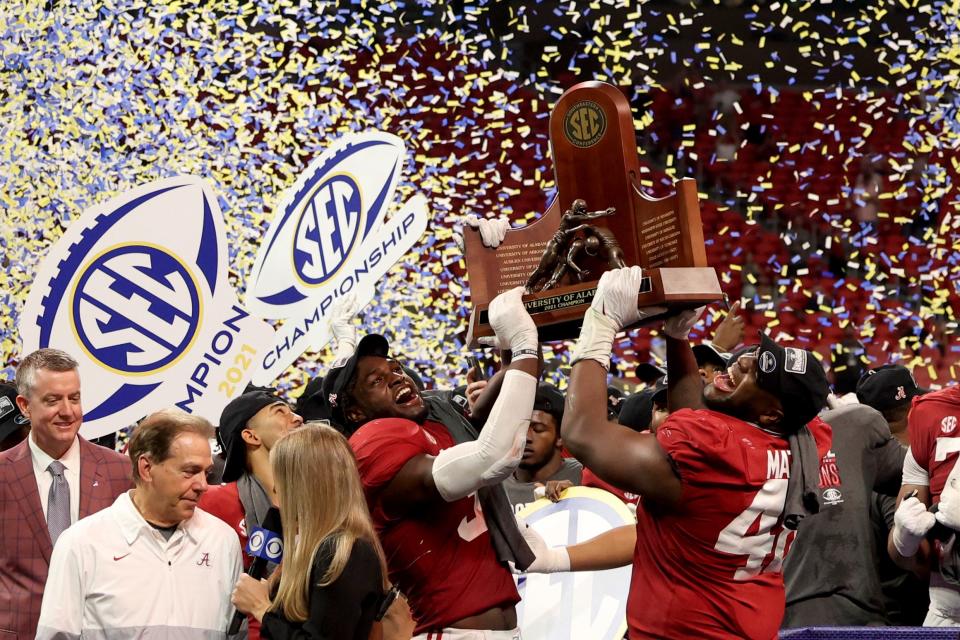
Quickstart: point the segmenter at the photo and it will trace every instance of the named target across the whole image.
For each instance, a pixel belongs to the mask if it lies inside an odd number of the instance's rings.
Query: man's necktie
[[[47,523],[52,543],[55,544],[60,534],[71,525],[70,506],[70,488],[64,475],[65,466],[59,461],[55,460],[49,464],[47,469],[53,477],[48,496]]]

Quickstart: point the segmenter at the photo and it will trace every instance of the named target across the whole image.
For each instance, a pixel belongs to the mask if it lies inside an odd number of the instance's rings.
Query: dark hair
[[[146,417],[135,429],[128,445],[128,452],[132,465],[134,483],[139,484],[140,480],[138,464],[140,456],[147,456],[155,463],[160,463],[170,457],[170,446],[183,433],[192,433],[207,439],[214,437],[214,428],[207,419],[175,409],[166,409],[154,413]]]

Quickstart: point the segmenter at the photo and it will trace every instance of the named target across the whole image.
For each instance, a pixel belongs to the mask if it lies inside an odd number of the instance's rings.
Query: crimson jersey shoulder
[[[406,441],[421,436],[422,431],[420,425],[413,421],[402,418],[382,418],[367,422],[361,427],[349,438],[349,442],[354,451],[359,455],[361,451],[371,448],[376,448],[397,441]]]
[[[359,472],[365,488],[368,492],[388,484],[405,464],[415,456],[423,454],[435,455],[439,450],[435,441],[431,442],[420,425],[410,420],[398,418],[387,418],[370,421],[355,432],[349,441],[356,457]]]
[[[960,389],[952,387],[914,398],[908,417],[908,429],[912,454],[920,467],[929,471],[937,440],[942,437],[960,437]]]
[[[720,473],[740,477],[743,473],[743,455],[736,444],[737,440],[734,436],[734,422],[741,422],[736,419],[714,411],[683,409],[670,415],[657,431],[656,437],[664,452],[671,458],[682,481],[688,482],[698,478],[706,479]]]
[[[738,419],[710,410],[681,409],[671,414],[657,431],[657,437],[663,446],[664,442],[679,441],[687,441],[708,447],[721,444],[729,437],[731,430],[730,422]]]
[[[237,482],[233,482],[220,485],[209,487],[207,491],[202,494],[198,502],[198,506],[205,511],[216,515],[230,508],[239,501]]]

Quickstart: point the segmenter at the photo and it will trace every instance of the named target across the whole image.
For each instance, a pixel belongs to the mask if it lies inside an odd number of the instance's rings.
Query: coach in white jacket
[[[54,548],[41,609],[37,638],[41,640],[69,640],[80,638],[120,640],[142,637],[175,637],[182,640],[224,638],[232,612],[230,593],[241,572],[241,555],[236,533],[220,520],[196,508],[198,499],[207,488],[206,473],[213,465],[208,441],[214,430],[205,419],[169,409],[151,415],[138,426],[127,448],[133,464],[135,488],[119,496],[112,506],[73,525],[62,534]]]

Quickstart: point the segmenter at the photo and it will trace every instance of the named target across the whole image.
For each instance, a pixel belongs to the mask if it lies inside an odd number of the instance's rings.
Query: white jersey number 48
[[[747,580],[763,572],[776,572],[781,570],[785,550],[789,532],[778,525],[784,509],[788,479],[768,479],[757,493],[751,504],[721,531],[714,550],[735,555],[744,555],[748,556],[745,566],[738,568],[734,576],[734,580]],[[763,563],[772,552],[773,556],[767,564]],[[747,534],[752,528],[757,529],[755,534]],[[759,517],[759,523],[755,526]]]

